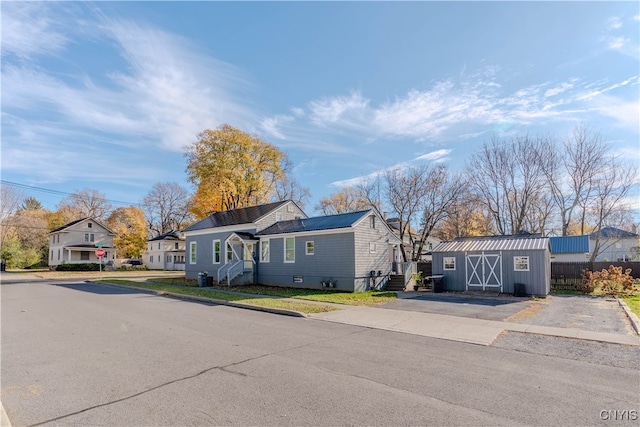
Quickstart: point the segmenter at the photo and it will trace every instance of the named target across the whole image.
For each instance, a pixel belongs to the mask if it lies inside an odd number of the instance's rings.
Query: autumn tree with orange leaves
[[[208,129],[199,134],[198,140],[188,147],[186,154],[188,179],[196,188],[192,203],[192,211],[198,218],[202,218],[214,212],[256,205],[269,202],[273,195],[278,181],[285,177],[281,164],[286,158],[285,154],[276,147],[227,124],[225,124],[214,130]]]

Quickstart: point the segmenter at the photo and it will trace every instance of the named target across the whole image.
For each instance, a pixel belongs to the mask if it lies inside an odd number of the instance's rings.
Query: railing
[[[386,273],[379,276],[378,275],[374,276],[371,276],[370,279],[372,282],[371,289],[374,290],[383,290],[387,283],[389,282],[392,271],[390,268]]]
[[[403,264],[404,280],[405,290],[408,286],[411,280],[414,273],[416,273],[416,262],[407,262]]]
[[[217,274],[217,279],[219,284],[226,276],[228,286],[230,286],[231,280],[244,272],[244,260],[239,260],[232,264],[228,263],[218,269]]]

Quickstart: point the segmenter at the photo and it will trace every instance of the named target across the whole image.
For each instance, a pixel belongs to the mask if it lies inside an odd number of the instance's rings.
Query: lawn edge
[[[623,309],[630,321],[634,330],[635,330],[636,334],[640,335],[640,320],[636,314],[631,311],[631,310],[624,300],[616,296],[615,298]]]
[[[293,310],[289,310],[277,308],[255,305],[233,301],[223,300],[192,295],[181,294],[172,292],[161,291],[133,286],[107,282],[98,282],[90,280],[85,280],[85,283],[89,283],[99,285],[103,285],[119,287],[128,289],[132,289],[143,292],[159,296],[164,296],[172,298],[191,301],[202,302],[218,305],[224,305],[232,307],[246,309],[296,317],[309,317],[307,314]],[[258,294],[255,298],[259,298]]]

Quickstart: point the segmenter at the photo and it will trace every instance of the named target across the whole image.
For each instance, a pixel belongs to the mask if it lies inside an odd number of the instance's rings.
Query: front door
[[[466,259],[466,290],[497,290],[502,292],[502,272],[501,253],[495,253],[485,254],[484,252],[480,254],[467,254]]]

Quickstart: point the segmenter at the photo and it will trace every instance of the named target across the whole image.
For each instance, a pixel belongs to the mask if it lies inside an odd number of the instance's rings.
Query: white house
[[[53,267],[63,264],[73,263],[77,264],[82,263],[97,263],[101,261],[95,254],[96,249],[102,248],[105,253],[102,262],[104,263],[115,260],[115,249],[113,243],[114,232],[93,218],[83,218],[69,223],[49,233],[49,255],[48,266]]]
[[[186,241],[181,232],[173,231],[164,234],[151,239],[148,242],[147,252],[143,256],[143,261],[147,268],[153,270],[180,270],[184,271],[185,267],[185,259]]]
[[[637,261],[639,256],[640,248],[640,239],[638,234],[612,227],[604,227],[598,232],[593,233],[589,235],[589,245],[590,253],[594,252],[597,244],[598,249],[595,261]]]

